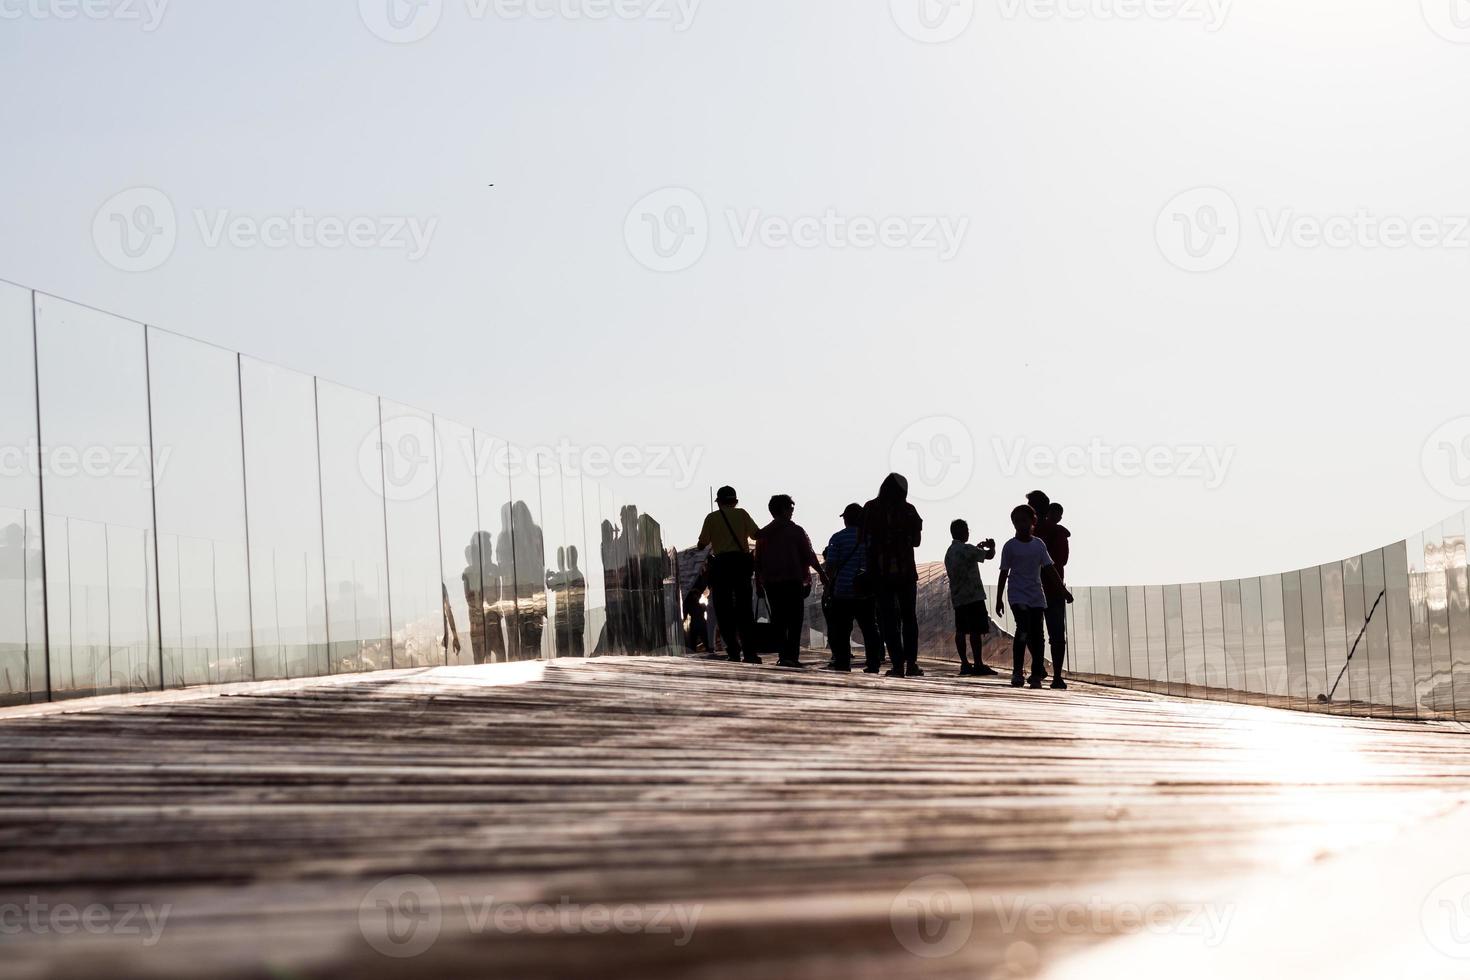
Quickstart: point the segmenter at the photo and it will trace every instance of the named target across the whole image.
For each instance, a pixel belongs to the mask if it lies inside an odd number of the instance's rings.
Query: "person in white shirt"
[[[955,641],[961,663],[960,676],[994,676],[997,672],[983,662],[981,654],[984,636],[990,632],[987,598],[978,565],[996,556],[996,542],[989,538],[978,546],[968,544],[970,533],[966,520],[958,519],[953,521],[950,528],[953,540],[944,559],[955,618]],[[966,657],[966,640],[967,636],[974,653],[974,668]]]
[[[1030,505],[1022,505],[1012,511],[1011,520],[1017,535],[1006,543],[1001,552],[997,610],[1003,616],[1009,583],[1009,597],[1016,624],[1012,687],[1023,687],[1026,683],[1024,677],[1025,653],[1029,646],[1032,656],[1032,669],[1029,684],[1032,689],[1041,689],[1046,676],[1043,625],[1047,602],[1044,579],[1070,603],[1074,599],[1061,583],[1045,544],[1033,534],[1038,516]],[[1066,685],[1058,668],[1050,686],[1055,689],[1065,689]]]

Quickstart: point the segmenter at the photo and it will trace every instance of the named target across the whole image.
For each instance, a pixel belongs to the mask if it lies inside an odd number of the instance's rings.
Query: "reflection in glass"
[[[310,376],[242,357],[239,364],[244,423],[245,482],[249,529],[249,571],[254,643],[254,674],[257,679],[296,678],[329,673],[316,416],[315,380]]]
[[[1232,691],[1238,692],[1247,690],[1245,650],[1243,628],[1242,592],[1240,580],[1229,580],[1221,583],[1221,592],[1223,608],[1225,660],[1224,670],[1226,686]]]
[[[1246,691],[1263,695],[1268,692],[1265,657],[1265,639],[1261,582],[1259,578],[1241,579],[1242,627],[1246,673]]]
[[[1184,640],[1182,587],[1177,584],[1163,586],[1163,602],[1167,671],[1170,692],[1178,696],[1185,696],[1188,683]]]
[[[252,680],[254,673],[248,568],[238,356],[232,352],[148,328],[149,383],[154,439],[160,466],[155,491],[158,526],[159,576],[164,683],[173,686]]]
[[[1306,696],[1306,652],[1304,626],[1302,616],[1302,581],[1300,571],[1291,571],[1281,575],[1285,630],[1286,690],[1288,695],[1297,700],[1304,700]]]
[[[1094,587],[1093,593],[1092,613],[1096,671],[1099,675],[1116,675],[1113,635],[1111,592],[1109,587]]]
[[[1385,594],[1383,601],[1372,618],[1359,650],[1360,657],[1366,651],[1368,658],[1366,666],[1373,716],[1391,715],[1392,695],[1390,687],[1392,671],[1388,640],[1388,619],[1385,606],[1387,599]],[[1386,591],[1384,550],[1380,549],[1365,554],[1362,561],[1364,605],[1371,615],[1374,602]]]
[[[141,325],[38,294],[35,305],[40,404],[45,514],[47,612],[53,696],[154,689],[160,685],[151,453],[145,336]]]
[[[1314,567],[1300,571],[1301,598],[1305,655],[1305,687],[1304,694],[1309,706],[1315,705],[1318,696],[1326,693],[1330,680],[1327,675],[1324,624],[1323,589],[1320,568]]]
[[[586,605],[583,647],[587,656],[596,655],[606,627],[606,580],[599,543],[600,529],[600,488],[596,482],[578,477],[581,517],[581,570],[586,583]],[[706,635],[714,635],[708,629]]]
[[[1115,676],[1130,678],[1134,676],[1131,669],[1130,631],[1128,620],[1128,605],[1127,588],[1119,586],[1110,587],[1111,615],[1111,624],[1113,636],[1112,646]]]
[[[473,431],[468,427],[436,416],[433,421],[435,444],[440,457],[439,478],[436,485],[441,561],[439,588],[444,609],[444,633],[441,639],[448,664],[486,663],[485,612],[481,598],[483,591],[482,573],[478,557],[480,548],[477,536],[481,530],[476,479],[476,457]]]
[[[1416,718],[1418,713],[1415,672],[1416,668],[1413,643],[1409,594],[1407,542],[1401,541],[1383,548],[1385,586],[1387,590],[1386,604],[1390,667],[1389,692],[1395,715],[1402,718]]]
[[[513,499],[501,507],[500,528],[496,541],[495,560],[501,574],[501,595],[514,598],[514,612],[508,622],[511,645],[511,658],[517,660],[537,660],[549,655],[549,639],[546,634],[547,611],[545,545],[543,528],[539,517],[540,505],[537,476],[533,473],[514,476],[512,483]]]
[[[1347,657],[1365,624],[1369,607],[1364,598],[1363,560],[1361,555],[1343,560],[1343,589],[1345,620],[1345,642],[1344,657]],[[1349,702],[1348,713],[1357,715],[1366,714],[1371,703],[1371,695],[1368,671],[1367,639],[1365,635],[1348,663],[1346,675],[1338,691],[1347,691],[1346,698],[1340,693],[1335,700]]]
[[[448,663],[448,646],[452,646],[446,613],[446,587],[442,582],[436,489],[442,456],[435,438],[434,421],[429,414],[384,399],[380,401],[381,430],[375,434],[376,450],[380,454],[388,562],[389,604],[392,634],[392,662],[395,667],[432,666]],[[370,487],[373,449],[365,449],[360,469]]]
[[[1092,622],[1092,591],[1090,587],[1074,588],[1075,601],[1073,608],[1074,668],[1078,673],[1097,674],[1096,667],[1093,623]],[[993,590],[987,595],[994,596]]]
[[[1266,689],[1267,693],[1276,696],[1286,696],[1288,692],[1288,672],[1287,667],[1282,576],[1277,574],[1260,577],[1262,607]]]
[[[1129,636],[1130,658],[1132,677],[1141,682],[1138,686],[1147,689],[1151,689],[1149,665],[1145,589],[1141,586],[1131,586],[1126,588]]]
[[[1443,543],[1441,560],[1445,570],[1445,602],[1449,627],[1449,657],[1445,659],[1439,647],[1434,648],[1434,680],[1431,697],[1432,703],[1441,711],[1448,710],[1446,704],[1451,705],[1457,720],[1470,720],[1470,584],[1467,580],[1466,518],[1462,513],[1444,522],[1441,529]]]
[[[1185,651],[1185,683],[1192,689],[1202,688],[1205,682],[1203,625],[1201,594],[1198,582],[1181,585],[1182,628]],[[1191,690],[1191,695],[1198,696],[1198,690]]]
[[[1144,608],[1148,673],[1151,689],[1166,694],[1169,689],[1167,647],[1165,631],[1164,590],[1162,586],[1147,586],[1144,590]]]
[[[1349,701],[1350,692],[1349,681],[1343,672],[1348,650],[1347,622],[1344,563],[1338,562],[1318,566],[1322,590],[1324,645],[1325,689],[1333,698],[1334,705]]]
[[[506,442],[477,431],[475,432],[478,509],[481,526],[473,541],[466,543],[466,565],[461,578],[468,605],[483,611],[483,623],[478,615],[471,620],[472,636],[483,637],[483,642],[473,644],[473,655],[476,663],[509,661],[515,640],[516,610],[513,584],[514,572],[512,566],[501,567],[497,550],[502,540],[508,540],[509,527],[503,522],[509,506],[510,480]]]
[[[39,482],[36,467],[37,433],[31,292],[0,281],[0,349],[7,355],[0,359],[0,450],[7,454],[0,464],[0,705],[46,699],[47,685]]]
[[[1220,582],[1208,582],[1201,585],[1201,595],[1205,656],[1205,684],[1215,692],[1226,688],[1223,604]]]
[[[1453,712],[1453,695],[1450,674],[1447,670],[1442,692],[1436,692],[1434,641],[1431,637],[1431,618],[1435,618],[1443,628],[1438,639],[1448,666],[1448,639],[1447,578],[1444,567],[1443,536],[1441,527],[1434,527],[1407,539],[1409,626],[1413,656],[1416,697],[1416,715],[1427,718],[1443,712],[1450,717]],[[1446,697],[1447,708],[1436,707],[1436,697]],[[1431,614],[1431,591],[1436,592],[1434,604],[1439,608]],[[1439,568],[1434,573],[1429,570],[1431,563]]]
[[[383,459],[380,449],[378,399],[368,394],[318,380],[317,394],[325,563],[332,672],[383,670],[392,666],[388,570],[384,520]]]

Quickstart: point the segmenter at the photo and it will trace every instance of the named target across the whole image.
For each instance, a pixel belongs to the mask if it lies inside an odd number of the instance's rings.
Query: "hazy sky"
[[[936,558],[955,515],[1000,538],[1009,506],[1038,484],[1068,505],[1077,582],[1160,582],[1274,572],[1377,546],[1447,516],[1470,498],[1467,277],[1470,272],[1470,5],[1456,0],[922,0],[421,0],[249,1],[0,0],[0,79],[4,84],[0,277],[416,404],[528,444],[676,448],[699,465],[688,486],[654,475],[629,490],[663,520],[670,543],[691,541],[711,485],[734,482],[759,517],[771,492],[791,492],[814,538],[829,535],[845,502],[868,499],[895,461],[914,479]]]

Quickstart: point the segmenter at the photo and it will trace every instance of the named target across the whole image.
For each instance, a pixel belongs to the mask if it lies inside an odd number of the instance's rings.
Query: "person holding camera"
[[[960,676],[994,676],[998,673],[982,661],[982,649],[984,638],[991,630],[986,594],[978,565],[996,557],[996,541],[987,539],[978,546],[969,544],[970,531],[966,521],[957,518],[951,525],[952,541],[944,560],[955,617],[955,641],[960,660]],[[966,656],[966,637],[974,654],[973,668]]]

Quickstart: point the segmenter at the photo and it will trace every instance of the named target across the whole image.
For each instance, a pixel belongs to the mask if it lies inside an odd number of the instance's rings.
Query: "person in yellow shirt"
[[[709,564],[709,584],[720,634],[724,641],[729,662],[761,663],[753,648],[754,622],[752,587],[754,563],[750,545],[761,529],[745,510],[739,507],[737,492],[729,485],[719,488],[716,498],[717,509],[705,518],[696,547],[711,549]]]

